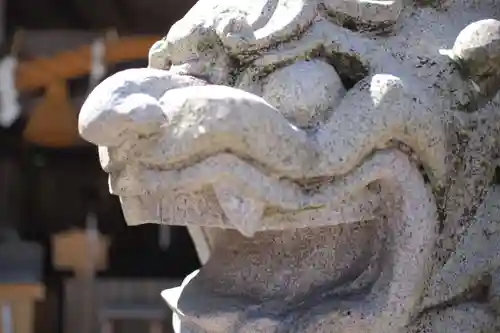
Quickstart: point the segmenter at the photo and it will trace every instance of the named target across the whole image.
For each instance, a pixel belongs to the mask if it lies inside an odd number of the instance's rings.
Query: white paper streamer
[[[1,305],[2,313],[2,318],[1,316],[2,322],[2,332],[7,333],[14,333],[13,321],[13,317],[11,304],[7,302],[3,302]]]
[[[105,59],[106,51],[106,47],[105,43],[103,39],[97,39],[92,43],[91,50],[92,58],[90,78],[90,87],[91,89],[98,84],[101,79],[105,76],[106,72]]]
[[[21,108],[18,101],[18,92],[16,88],[16,79],[17,59],[11,56],[7,56],[0,61],[0,126],[5,127],[10,127],[19,117],[21,113]]]

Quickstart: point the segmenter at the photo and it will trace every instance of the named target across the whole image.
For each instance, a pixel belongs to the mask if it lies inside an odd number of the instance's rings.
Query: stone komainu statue
[[[150,68],[127,70],[108,78],[91,93],[80,112],[79,125],[81,136],[99,146],[101,165],[110,175],[110,191],[119,196],[128,224],[153,222],[188,226],[205,265],[178,287],[162,294],[175,313],[174,324],[177,332],[296,332],[333,333],[444,332],[469,333],[498,331],[500,238],[500,190],[493,182],[499,146],[500,110],[496,101],[500,75],[500,7],[494,0],[419,1],[277,0],[227,1],[201,0],[149,51]]]

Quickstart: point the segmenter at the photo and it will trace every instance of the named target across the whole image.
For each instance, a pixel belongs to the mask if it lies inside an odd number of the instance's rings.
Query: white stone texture
[[[500,273],[497,205],[498,189],[491,185],[498,156],[500,60],[500,7],[494,0],[416,1],[293,0],[245,1],[202,0],[150,50],[149,68],[131,70],[116,74],[96,87],[83,106],[79,121],[81,136],[98,146],[102,167],[110,175],[110,192],[119,196],[128,224],[157,223],[188,226],[204,265],[179,287],[162,293],[173,312],[176,333],[223,332],[349,333],[497,332]]]

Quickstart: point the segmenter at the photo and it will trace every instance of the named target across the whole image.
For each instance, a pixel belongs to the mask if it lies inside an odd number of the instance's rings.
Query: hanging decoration
[[[7,56],[0,61],[0,126],[6,128],[10,127],[19,117],[21,113],[21,108],[18,101],[18,92],[15,83],[15,73],[18,65],[17,60],[14,56]]]

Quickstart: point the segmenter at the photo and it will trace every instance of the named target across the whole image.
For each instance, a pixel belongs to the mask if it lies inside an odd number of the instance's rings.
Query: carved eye
[[[372,32],[381,33],[391,29],[398,19],[404,6],[402,0],[323,0],[322,3],[327,14],[336,23],[348,29],[355,31]]]
[[[340,101],[345,93],[345,88],[339,76],[333,67],[321,60],[317,59],[308,61],[300,61],[286,67],[282,68],[271,74],[265,79],[265,83],[263,89],[262,97],[281,112],[286,118],[297,126],[304,129],[309,128],[313,128],[327,118],[329,110],[333,109]]]

